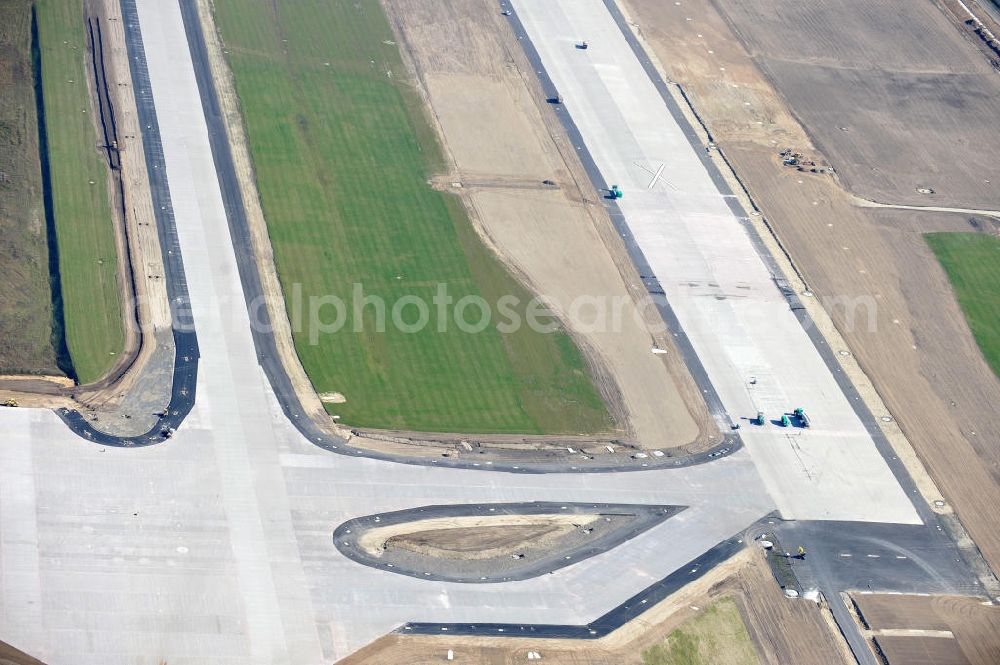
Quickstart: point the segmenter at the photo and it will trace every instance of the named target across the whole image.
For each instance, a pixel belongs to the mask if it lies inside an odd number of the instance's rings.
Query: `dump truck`
[[[808,416],[802,407],[794,409],[794,414],[798,419],[802,427],[806,428],[810,427],[810,420]]]

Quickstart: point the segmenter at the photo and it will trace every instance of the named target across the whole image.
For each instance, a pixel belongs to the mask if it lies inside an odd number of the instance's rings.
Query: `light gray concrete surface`
[[[601,0],[511,0],[516,12],[609,187],[617,183],[625,193],[618,205],[733,421],[751,418],[761,409],[771,422],[801,405],[811,417],[812,427],[754,426],[743,420],[742,436],[769,490],[785,518],[920,523],[918,515],[775,282],[743,222],[732,211]],[[585,39],[588,49],[576,48]]]
[[[587,623],[775,508],[746,452],[742,451],[711,464],[665,471],[549,476],[429,468],[334,455],[310,445],[284,417],[258,365],[181,17],[175,2],[140,0],[138,6],[180,242],[202,355],[196,405],[172,440],[142,449],[102,447],[81,441],[51,411],[0,409],[0,636],[55,665],[193,663],[309,664],[335,661],[406,621]],[[332,545],[332,530],[347,518],[429,504],[554,501],[677,504],[691,508],[615,549],[540,578],[508,584],[474,585],[422,581],[368,568],[344,558]]]

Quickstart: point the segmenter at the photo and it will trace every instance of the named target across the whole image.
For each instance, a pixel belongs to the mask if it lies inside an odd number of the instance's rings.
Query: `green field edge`
[[[4,288],[0,293],[0,374],[61,375],[52,342],[53,323],[45,212],[39,151],[38,101],[34,74],[33,3],[29,0],[0,0],[0,12],[6,19],[0,26],[0,81],[3,93],[0,97],[0,272],[4,278]]]
[[[934,253],[947,276],[973,336],[986,362],[1000,378],[1000,238],[982,233],[956,232],[938,232],[924,235],[925,240]]]
[[[642,651],[642,665],[760,665],[760,659],[736,602],[730,598],[722,598],[703,610],[674,630],[662,642]]]
[[[300,315],[308,299],[335,296],[349,303],[353,287],[382,296],[389,305],[411,295],[430,302],[438,284],[446,284],[455,300],[476,295],[493,304],[504,294],[519,299],[522,314],[532,296],[481,241],[460,199],[430,188],[428,177],[446,164],[421,98],[408,79],[390,27],[379,2],[302,2],[283,7],[216,0],[213,15],[234,79],[254,170],[299,358],[317,393],[342,393],[347,403],[325,404],[328,411],[350,426],[411,431],[516,434],[591,434],[612,431],[614,424],[596,388],[582,353],[564,329],[545,335],[523,326],[514,333],[500,333],[495,322],[480,333],[371,331],[376,318],[370,310],[350,311],[346,325],[336,334],[312,338]]]
[[[49,253],[54,263],[51,273],[54,304],[63,313],[54,323],[56,349],[65,343],[60,362],[62,370],[82,385],[102,379],[117,362],[126,344],[118,272],[119,261],[110,202],[108,166],[97,150],[98,134],[94,123],[87,71],[85,25],[82,2],[51,0],[39,0],[34,4],[40,65],[42,106],[38,120],[47,144],[47,152],[40,157],[47,175],[47,213],[55,227],[49,238]],[[63,335],[58,334],[61,317]]]

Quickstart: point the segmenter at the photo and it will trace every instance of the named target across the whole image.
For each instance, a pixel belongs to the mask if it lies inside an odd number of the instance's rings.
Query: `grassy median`
[[[408,79],[388,23],[377,0],[345,1],[313,0],[282,3],[215,0],[216,19],[236,81],[263,205],[289,312],[308,306],[308,298],[331,295],[349,301],[355,284],[391,305],[410,295],[429,303],[442,283],[454,300],[476,294],[491,302],[508,293],[526,302],[528,294],[479,242],[459,202],[427,185],[427,175],[440,168],[443,161],[418,97]],[[582,356],[565,333],[541,334],[525,328],[503,335],[494,324],[474,335],[450,326],[440,333],[434,321],[421,331],[407,333],[390,324],[383,333],[376,331],[373,309],[362,315],[364,330],[356,333],[351,316],[342,331],[310,339],[309,325],[294,325],[296,349],[318,393],[343,393],[347,403],[329,405],[329,410],[353,425],[436,431],[552,433],[607,430],[610,419],[588,376]],[[298,305],[292,299],[297,288],[302,297]]]
[[[996,374],[1000,377],[1000,238],[984,234],[966,233],[934,233],[924,236],[947,274],[971,330],[987,361]]]
[[[98,139],[88,88],[85,25],[81,2],[71,0],[37,0],[36,9],[44,117],[44,136],[48,152],[41,157],[47,164],[51,186],[51,213],[55,227],[55,243],[49,250],[57,253],[65,339],[76,378],[83,384],[99,379],[111,368],[124,346],[124,333],[117,273],[118,261],[109,197],[107,165],[96,147]]]

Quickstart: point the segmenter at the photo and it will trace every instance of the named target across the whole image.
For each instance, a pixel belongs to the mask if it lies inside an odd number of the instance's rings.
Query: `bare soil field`
[[[871,594],[856,594],[853,599],[868,627],[875,630],[892,629],[915,629],[944,631],[949,629],[948,621],[938,611],[935,599],[929,596]]]
[[[986,604],[977,599],[964,597],[887,594],[854,594],[852,598],[863,622],[862,627],[871,637],[885,655],[891,665],[908,665],[912,663],[991,665],[1000,662],[1000,608]]]
[[[645,303],[646,293],[575,155],[563,149],[569,144],[506,20],[491,0],[452,0],[430,3],[419,0],[384,0],[384,4],[441,137],[451,172],[440,178],[444,187],[461,197],[481,236],[528,286],[550,304],[586,354],[624,437],[648,448],[682,446],[718,436],[698,391],[658,320],[647,326],[636,322],[636,314]],[[586,304],[597,300],[620,303],[621,325],[595,325],[594,309]],[[653,355],[652,348],[667,349],[667,354]]]
[[[736,603],[761,662],[770,664],[805,663],[812,665],[845,665],[854,661],[840,635],[828,620],[826,610],[809,601],[785,599],[776,585],[760,551],[747,549],[650,609],[637,619],[599,640],[578,640],[432,636],[389,634],[353,655],[340,661],[340,665],[416,665],[445,662],[448,649],[454,650],[454,662],[481,665],[509,665],[526,662],[528,651],[538,652],[546,663],[562,665],[642,665],[642,653],[660,642],[688,620],[701,616],[709,605],[723,598],[730,598]]]
[[[967,207],[995,207],[1000,197],[995,183],[1000,183],[1000,169],[993,155],[999,141],[994,122],[1000,111],[1000,78],[980,52],[933,2],[861,2],[850,0],[806,4],[792,0],[758,3],[719,0],[715,3],[757,64],[778,91],[819,149],[831,160],[849,190],[862,197],[893,202],[932,205],[946,202]],[[933,188],[933,194],[921,195],[917,188]]]
[[[749,4],[722,0],[689,0],[681,6],[649,0],[625,0],[624,7],[669,78],[679,82],[809,286],[826,309],[857,360],[943,494],[994,568],[1000,567],[1000,434],[1000,383],[988,367],[967,326],[944,273],[921,234],[946,230],[996,233],[996,223],[984,216],[908,210],[861,208],[844,185],[862,177],[848,150],[845,165],[821,149],[797,119],[803,112],[785,102],[796,98],[782,87],[775,88],[753,54],[737,38],[716,7],[740,19],[739,30],[751,34]],[[842,1],[833,17],[812,3],[789,9],[792,32],[809,23],[809,35],[823,34],[822,48],[804,37],[788,38],[786,59],[799,58],[808,68],[812,59],[845,53],[847,68],[857,57],[930,68],[926,51],[940,43],[942,65],[982,76],[979,52],[948,31],[959,30],[944,19],[911,4],[918,30],[930,30],[934,36],[913,40],[895,38],[906,31],[880,32],[863,21],[856,26]],[[914,165],[896,173],[888,162],[879,163],[891,176],[863,193],[895,202],[919,200],[931,206],[934,195],[917,195],[910,181],[925,172],[926,160],[943,160],[956,128],[917,125],[908,145],[883,146],[877,154],[912,151]],[[967,173],[953,181],[942,177],[928,184],[937,191],[949,190],[949,202],[970,207],[988,201],[987,192]],[[818,122],[830,147],[837,139],[880,146],[882,130],[869,124],[855,124],[845,132]],[[830,163],[838,174],[816,173],[783,165],[778,152],[789,147],[820,168]],[[949,119],[954,115],[946,100],[927,95],[921,113]],[[989,146],[999,135],[975,133],[986,119],[962,128],[968,142]],[[912,102],[889,91],[863,108],[905,106]],[[829,91],[812,90],[831,98],[844,93],[851,83],[828,78]],[[892,3],[852,3],[868,12],[891,13]],[[808,7],[815,11],[808,18],[800,15]],[[940,170],[954,162],[936,162]]]
[[[450,558],[480,558],[509,555],[527,546],[539,546],[576,528],[574,524],[526,524],[507,526],[499,528],[489,526],[426,530],[393,537],[386,541],[386,547],[403,549],[427,556]]]
[[[502,515],[486,517],[461,517],[439,518],[404,523],[370,530],[359,541],[359,545],[376,554],[385,549],[395,548],[404,549],[428,556],[465,559],[485,558],[506,555],[529,543],[534,547],[543,547],[550,541],[596,519],[597,515]]]
[[[955,640],[941,637],[915,636],[902,636],[888,635],[874,638],[875,643],[890,665],[970,665]]]
[[[0,665],[44,665],[41,661],[23,652],[4,642],[0,641]]]

